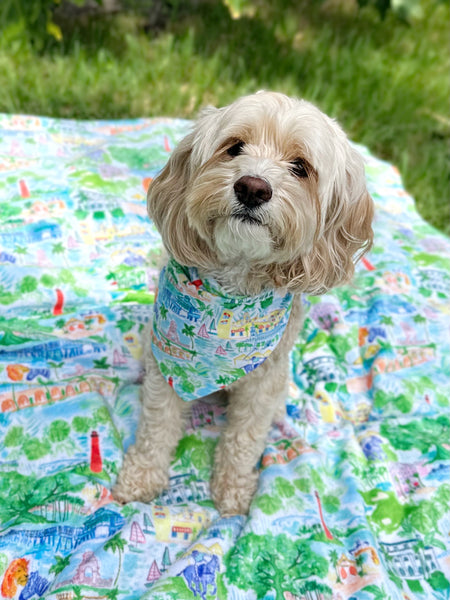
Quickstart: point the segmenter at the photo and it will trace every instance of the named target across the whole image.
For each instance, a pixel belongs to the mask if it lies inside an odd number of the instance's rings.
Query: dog
[[[320,295],[351,280],[356,262],[372,245],[373,202],[367,190],[363,159],[351,145],[340,126],[307,101],[265,91],[242,97],[226,107],[203,109],[191,132],[177,146],[164,169],[153,181],[148,192],[148,213],[160,232],[168,258],[161,272],[153,319],[145,333],[144,345],[145,374],[142,392],[142,409],[135,444],[129,448],[112,494],[122,504],[131,500],[150,501],[167,488],[170,462],[189,416],[190,400],[217,391],[227,393],[227,423],[216,447],[210,491],[216,507],[223,517],[247,513],[258,482],[257,462],[263,451],[270,425],[283,415],[289,377],[289,353],[300,332],[302,321],[302,294]]]

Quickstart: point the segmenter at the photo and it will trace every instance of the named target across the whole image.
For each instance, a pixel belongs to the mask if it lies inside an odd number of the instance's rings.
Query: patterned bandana
[[[164,377],[182,399],[188,401],[203,397],[232,383],[261,364],[272,352],[280,340],[287,323],[292,302],[292,293],[282,295],[272,290],[253,296],[229,296],[222,292],[220,286],[214,279],[201,279],[196,268],[185,267],[170,259],[166,267],[161,271],[153,319],[152,346],[154,356]]]

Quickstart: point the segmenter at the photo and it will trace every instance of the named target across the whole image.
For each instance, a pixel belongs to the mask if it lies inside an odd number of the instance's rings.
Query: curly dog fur
[[[279,343],[269,357],[253,371],[228,386],[227,424],[216,447],[210,492],[221,515],[246,514],[259,480],[255,466],[262,452],[271,423],[282,414],[289,377],[289,353],[299,333],[302,321],[301,293],[319,294],[351,280],[355,263],[372,245],[373,202],[366,189],[363,159],[350,144],[340,126],[310,103],[271,92],[260,92],[243,98],[222,109],[208,108],[201,113],[192,130],[179,144],[166,166],[150,187],[148,197],[149,213],[159,230],[167,253],[181,264],[196,268],[204,277],[213,277],[231,295],[255,295],[269,288],[294,293],[294,298],[288,324]],[[142,393],[142,411],[135,444],[128,451],[113,494],[121,503],[135,500],[150,501],[167,487],[170,462],[189,415],[190,403],[180,399],[163,377],[152,354],[148,329],[144,340],[145,376]]]

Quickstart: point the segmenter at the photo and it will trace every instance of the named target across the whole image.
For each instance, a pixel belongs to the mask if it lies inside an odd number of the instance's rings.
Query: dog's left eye
[[[303,159],[297,159],[290,164],[290,170],[295,176],[300,178],[304,178],[308,177],[309,173],[308,170],[309,164]]]
[[[237,156],[241,153],[244,146],[244,142],[242,141],[238,141],[229,148],[227,150],[228,155],[232,156],[233,157]]]

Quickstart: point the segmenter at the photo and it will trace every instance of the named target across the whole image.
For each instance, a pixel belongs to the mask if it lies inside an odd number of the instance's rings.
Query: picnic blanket
[[[22,600],[43,597],[54,600],[105,599],[113,600],[142,599],[409,600],[449,599],[450,593],[450,469],[450,359],[450,241],[423,221],[419,216],[394,167],[371,156],[364,147],[369,189],[376,203],[375,244],[370,254],[359,263],[354,283],[321,297],[305,297],[306,321],[292,355],[292,375],[285,419],[272,427],[259,466],[261,479],[249,515],[221,519],[212,502],[209,488],[213,451],[225,418],[225,406],[198,400],[171,467],[170,488],[152,503],[116,504],[110,492],[139,420],[142,331],[151,314],[161,239],[146,215],[145,191],[191,123],[166,119],[84,122],[3,114],[0,125],[0,596]]]

